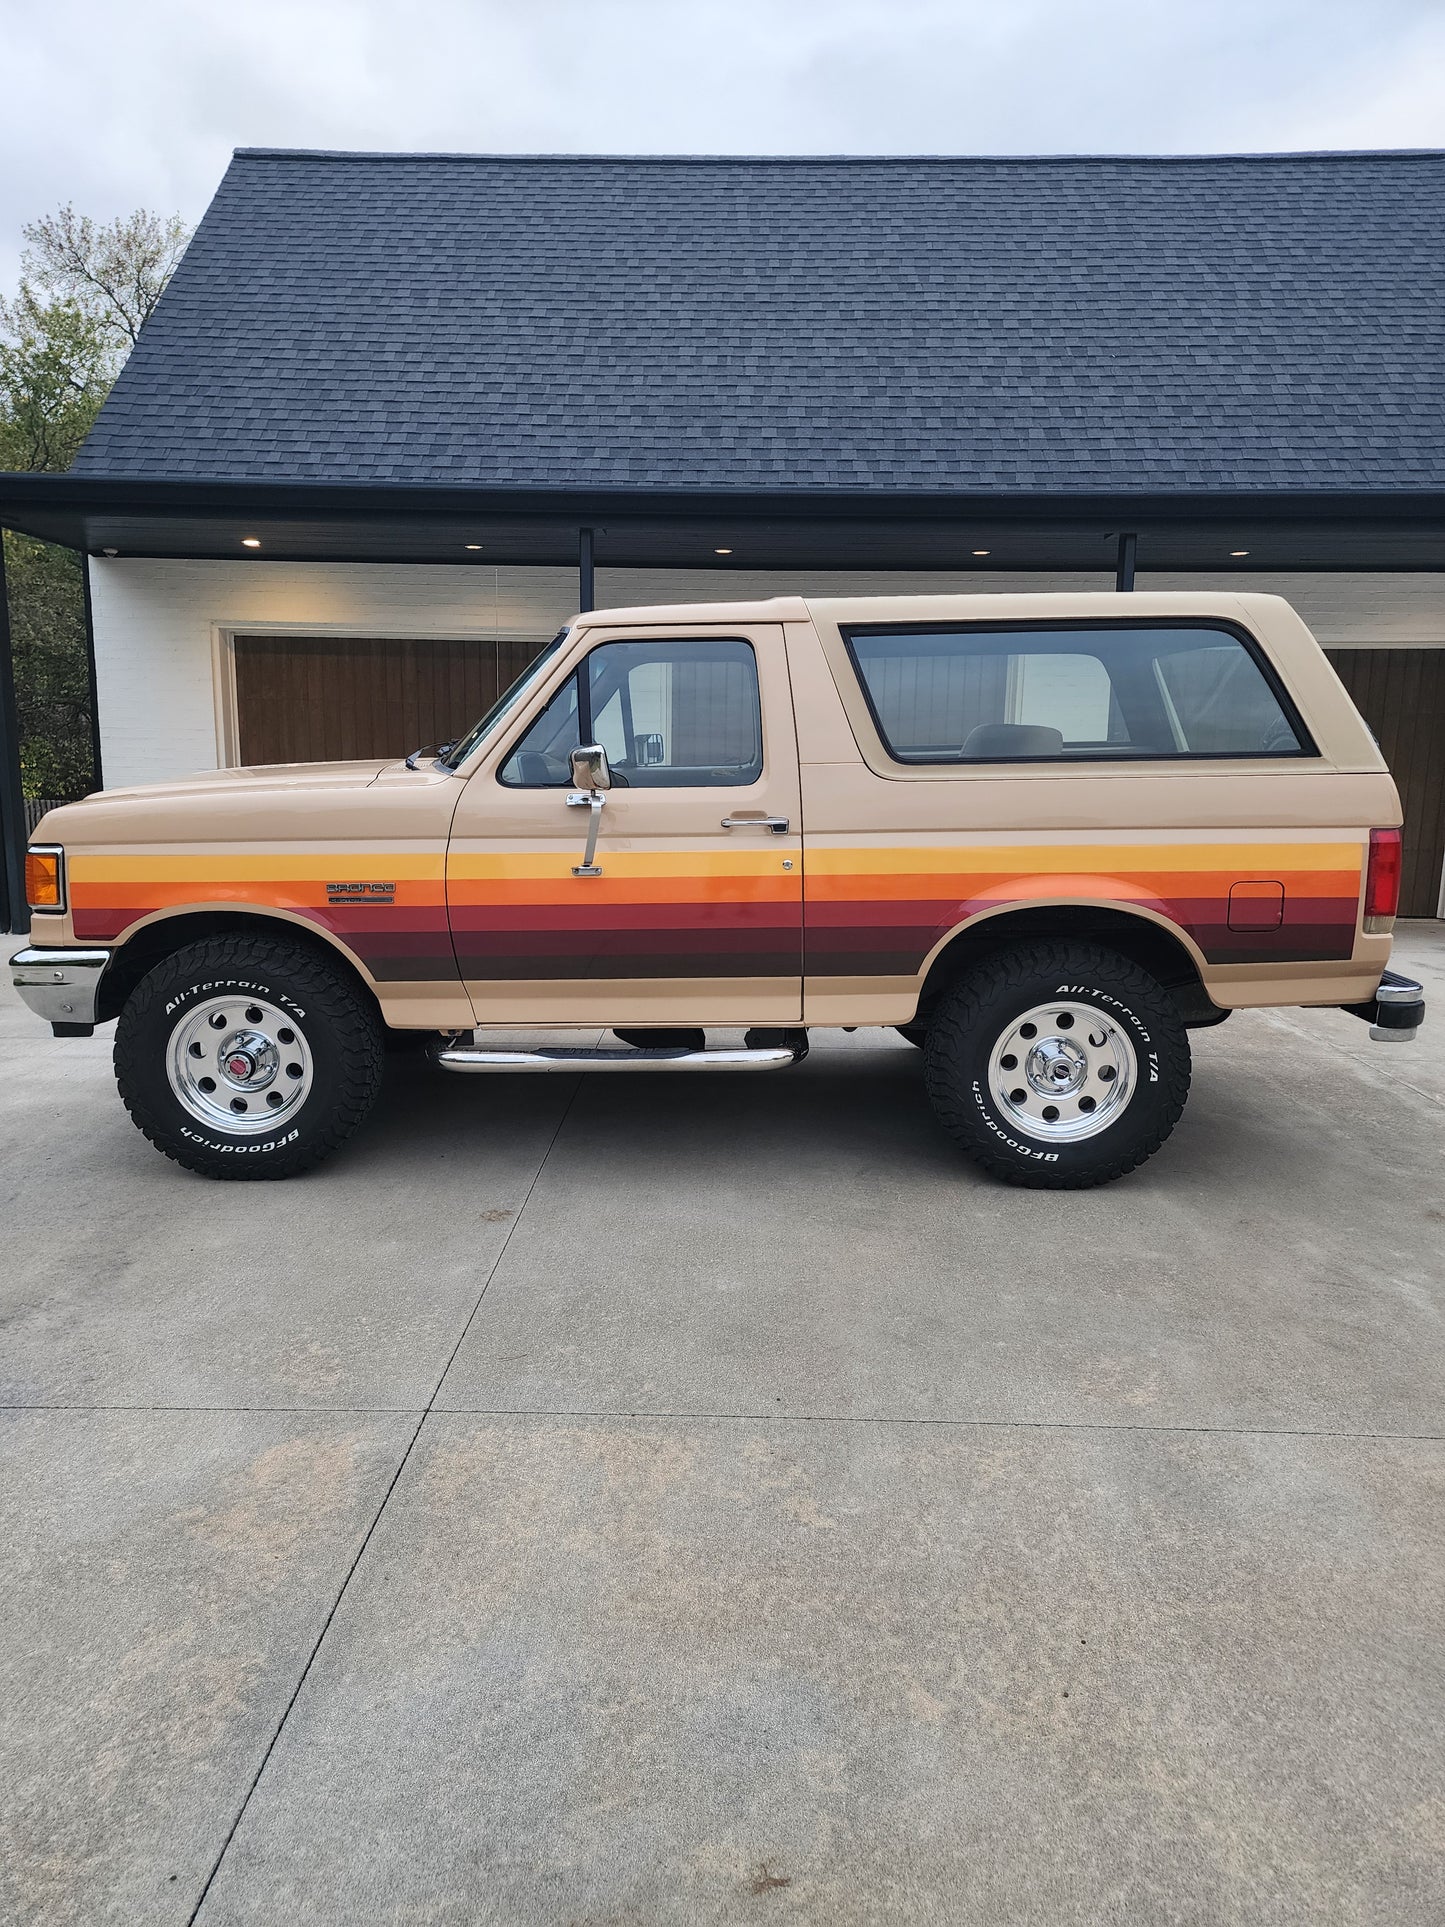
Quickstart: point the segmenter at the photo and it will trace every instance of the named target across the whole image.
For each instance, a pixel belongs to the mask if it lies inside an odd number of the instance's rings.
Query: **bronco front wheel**
[[[1190,1083],[1189,1039],[1170,994],[1142,968],[1099,945],[1073,941],[1027,945],[1004,951],[978,965],[936,1010],[925,1044],[927,1089],[940,1120],[980,1165],[1008,1183],[1038,1188],[1082,1188],[1108,1182],[1139,1166],[1164,1143],[1182,1111]]]
[[[226,936],[190,944],[153,968],[126,1001],[116,1030],[115,1067],[120,1093],[136,1125],[157,1148],[187,1168],[210,1177],[241,1179],[289,1177],[310,1168],[350,1137],[368,1114],[380,1086],[384,1061],[383,1026],[361,991],[310,947],[281,939]]]

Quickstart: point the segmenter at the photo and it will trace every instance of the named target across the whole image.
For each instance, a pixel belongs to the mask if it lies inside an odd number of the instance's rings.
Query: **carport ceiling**
[[[130,556],[573,566],[580,526],[594,529],[598,567],[901,570],[1112,570],[1117,533],[1137,532],[1142,570],[1445,570],[1445,497],[1424,494],[1345,496],[926,496],[776,493],[709,495],[642,489],[601,493],[452,490],[231,483],[164,483],[41,475],[0,475],[0,524],[75,548]]]

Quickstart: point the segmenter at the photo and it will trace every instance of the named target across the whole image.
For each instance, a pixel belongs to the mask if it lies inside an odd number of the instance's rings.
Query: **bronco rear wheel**
[[[190,944],[156,966],[127,999],[117,1027],[114,1062],[120,1094],[137,1127],[166,1155],[202,1175],[231,1179],[283,1178],[309,1169],[350,1137],[366,1117],[379,1090],[384,1062],[384,1027],[361,991],[309,947],[281,939],[226,936]]]
[[[945,1127],[983,1167],[1006,1182],[1038,1188],[1081,1188],[1105,1183],[1137,1167],[1164,1143],[1182,1111],[1191,1079],[1188,1036],[1169,993],[1136,964],[1097,945],[1070,941],[1019,946],[985,960],[940,1004],[930,1025],[925,1046],[925,1077],[931,1101]]]

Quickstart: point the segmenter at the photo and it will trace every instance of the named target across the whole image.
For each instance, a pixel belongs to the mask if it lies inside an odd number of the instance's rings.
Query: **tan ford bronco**
[[[770,1070],[799,1062],[812,1027],[892,1026],[924,1053],[924,1083],[942,1125],[985,1169],[1014,1184],[1081,1188],[1128,1173],[1161,1146],[1181,1113],[1190,1083],[1189,1031],[1252,1005],[1343,1006],[1369,1022],[1373,1038],[1409,1040],[1424,1014],[1420,986],[1387,971],[1400,868],[1400,802],[1380,752],[1314,639],[1286,602],[1268,595],[1134,593],[786,599],[591,612],[572,623],[468,735],[401,760],[239,769],[93,796],[45,816],[28,857],[32,941],[12,961],[21,996],[63,1036],[118,1017],[114,1061],[123,1102],[154,1145],[195,1172],[231,1178],[285,1177],[311,1167],[356,1131],[377,1097],[389,1037],[430,1033],[436,1064],[463,1073]]]

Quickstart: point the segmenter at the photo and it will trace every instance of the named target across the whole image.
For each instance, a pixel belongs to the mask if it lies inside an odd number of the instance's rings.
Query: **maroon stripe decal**
[[[792,949],[795,956],[801,957],[801,946],[797,932],[741,930],[699,930],[684,926],[660,930],[624,930],[602,931],[556,929],[457,934],[458,947],[470,953],[504,955],[536,954],[546,955],[587,950],[646,958],[651,950],[661,947],[700,953],[711,950],[743,955],[762,949]]]
[[[405,910],[405,923],[397,922],[397,909],[380,906],[336,912],[300,911],[303,920],[327,930],[348,947],[377,981],[458,982],[459,974],[443,910]],[[93,908],[73,912],[74,935],[85,940],[115,940],[146,914],[144,910]]]
[[[368,904],[364,905],[331,905],[311,909],[304,913],[339,934],[389,931],[399,927],[415,931],[443,935],[449,930],[445,906]]]
[[[455,957],[451,952],[395,956],[368,956],[358,950],[358,955],[376,981],[394,983],[399,982],[458,983],[460,975]]]
[[[714,932],[727,930],[802,931],[801,906],[795,903],[747,903],[720,905],[680,902],[640,905],[599,902],[561,906],[457,906],[452,913],[452,927],[459,936],[556,930],[573,932],[656,931],[685,928]]]
[[[859,916],[859,906],[809,906],[806,927],[806,966],[808,975],[917,975],[931,950],[956,926],[965,907],[933,901],[866,905],[866,915]],[[1353,955],[1356,906],[1353,899],[1330,897],[1287,899],[1282,927],[1266,931],[1234,931],[1228,927],[1226,906],[1218,898],[1144,902],[1137,907],[1153,909],[1192,937],[1210,963],[1336,961]],[[835,914],[846,907],[850,913],[846,919]]]
[[[147,913],[143,910],[121,910],[91,907],[87,909],[75,908],[72,913],[72,926],[77,937],[91,940],[116,938],[131,923],[137,921]]]
[[[778,952],[754,949],[741,956],[714,952],[704,955],[653,948],[643,958],[572,951],[560,955],[475,953],[461,951],[459,959],[463,978],[468,981],[634,980],[707,978],[778,979],[796,987],[800,974],[797,950]]]

